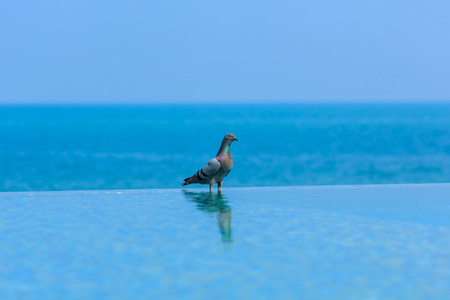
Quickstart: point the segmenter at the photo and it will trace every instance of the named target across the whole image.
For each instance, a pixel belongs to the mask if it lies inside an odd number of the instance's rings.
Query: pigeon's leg
[[[209,187],[210,192],[211,192],[213,187],[215,183],[214,182],[210,182]]]
[[[221,189],[221,185],[222,187],[223,180],[221,180],[217,182],[219,192]]]

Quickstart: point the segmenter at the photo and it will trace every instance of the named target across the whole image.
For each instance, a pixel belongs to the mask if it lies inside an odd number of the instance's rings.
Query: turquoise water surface
[[[344,299],[400,299],[447,300],[450,293],[450,184],[421,185],[225,188],[221,193],[195,189],[186,189],[0,193],[0,234],[1,238],[0,273],[0,299]]]
[[[352,104],[212,105],[191,105],[109,106],[0,106],[0,191],[26,191],[104,189],[163,188],[179,187],[183,179],[193,174],[215,155],[225,133],[232,132],[240,139],[232,145],[232,153],[235,161],[233,170],[224,182],[224,186],[263,186],[404,183],[450,182],[450,104]]]

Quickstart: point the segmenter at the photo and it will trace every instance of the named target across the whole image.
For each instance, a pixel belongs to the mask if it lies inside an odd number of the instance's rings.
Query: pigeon
[[[230,151],[230,146],[233,141],[239,141],[233,134],[226,134],[223,139],[222,143],[218,152],[215,158],[211,159],[202,169],[198,170],[196,174],[188,178],[184,179],[182,186],[184,186],[195,183],[204,184],[209,184],[209,189],[211,192],[213,187],[217,182],[218,190],[221,190],[222,183],[224,178],[229,174],[232,168],[233,164],[233,160]]]

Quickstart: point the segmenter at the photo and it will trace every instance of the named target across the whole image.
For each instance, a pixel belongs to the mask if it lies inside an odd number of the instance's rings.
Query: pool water
[[[329,186],[297,187],[225,188],[222,192],[191,189],[0,193],[0,232],[1,236],[0,275],[0,299],[159,299],[172,298],[195,299],[417,299],[448,299],[450,286],[450,183],[416,185]]]

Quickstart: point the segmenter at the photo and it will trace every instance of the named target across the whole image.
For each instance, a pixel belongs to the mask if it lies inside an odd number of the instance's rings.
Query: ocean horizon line
[[[360,102],[360,100],[338,101],[333,100],[323,101],[301,101],[277,100],[245,101],[233,100],[229,101],[225,100],[221,101],[216,100],[206,101],[155,101],[151,102],[129,101],[94,102],[85,101],[43,102],[30,102],[26,101],[22,102],[0,102],[0,106],[32,106],[86,106],[167,106],[200,105],[204,106],[227,105],[239,106],[240,105],[268,105],[272,106],[287,105],[316,105],[320,106],[325,105],[353,105],[357,106],[374,105],[450,105],[450,99],[448,100],[411,100],[389,101],[373,100]]]

